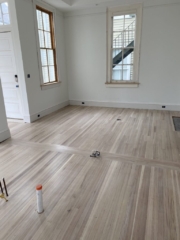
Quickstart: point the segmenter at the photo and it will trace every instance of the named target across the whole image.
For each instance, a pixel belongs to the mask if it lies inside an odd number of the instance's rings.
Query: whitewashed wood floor
[[[9,122],[12,138],[0,144],[0,178],[6,177],[9,193],[9,202],[7,203],[0,199],[0,239],[15,240],[37,239],[41,240],[76,240],[180,240],[180,133],[173,130],[172,116],[180,116],[179,112],[124,109],[85,107],[69,106],[38,121],[31,124],[26,124],[19,122]],[[44,206],[45,210],[43,214],[38,215],[36,211],[35,185],[42,182],[43,188]],[[94,150],[101,150],[101,157],[97,159],[89,158],[90,153]],[[117,121],[118,117],[122,121]]]

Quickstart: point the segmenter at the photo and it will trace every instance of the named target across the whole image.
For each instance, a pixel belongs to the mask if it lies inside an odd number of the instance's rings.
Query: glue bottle
[[[40,215],[44,210],[43,207],[43,202],[42,189],[42,185],[37,185],[36,188],[37,203],[37,211]]]

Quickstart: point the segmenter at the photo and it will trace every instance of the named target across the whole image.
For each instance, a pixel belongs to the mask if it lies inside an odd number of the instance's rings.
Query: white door
[[[11,32],[6,32],[8,33],[0,33],[0,77],[1,79],[4,98],[6,113],[7,117],[9,118],[13,118],[22,119],[22,115],[20,98],[19,87],[17,72],[16,68],[15,59],[12,41]]]

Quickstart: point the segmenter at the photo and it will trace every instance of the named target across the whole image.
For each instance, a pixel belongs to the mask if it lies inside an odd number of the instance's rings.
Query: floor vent
[[[174,128],[175,126],[175,131],[180,131],[180,117],[171,117],[173,118]]]

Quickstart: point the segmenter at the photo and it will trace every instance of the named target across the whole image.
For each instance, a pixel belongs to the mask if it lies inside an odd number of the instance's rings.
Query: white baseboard
[[[0,133],[0,143],[6,140],[11,137],[10,132],[10,130],[8,129],[6,130],[5,130],[1,132]]]
[[[24,116],[24,122],[31,123],[43,117],[56,111],[60,109],[69,105],[69,101],[68,100],[66,101],[61,103],[57,105],[51,107],[39,112],[32,114],[28,116]]]
[[[159,110],[176,111],[180,111],[180,105],[176,105],[155,103],[129,103],[111,102],[107,102],[103,101],[99,102],[95,101],[84,101],[86,100],[80,101],[75,100],[71,100],[69,101],[70,105],[74,105],[89,106],[106,107],[121,108],[125,108],[142,109],[146,109]],[[166,106],[166,108],[162,108],[162,106]],[[82,104],[83,101],[86,104]]]

